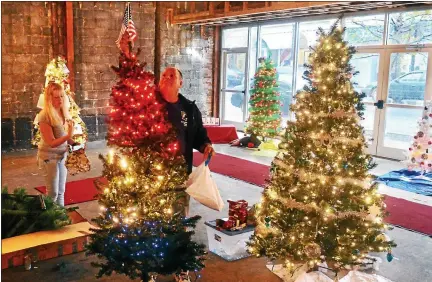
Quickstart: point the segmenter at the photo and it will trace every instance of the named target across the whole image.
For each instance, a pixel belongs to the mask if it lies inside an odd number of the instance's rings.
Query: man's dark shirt
[[[195,149],[203,153],[205,144],[212,144],[207,134],[207,131],[204,127],[202,121],[202,117],[200,112],[194,101],[191,101],[184,97],[183,95],[179,94],[179,100],[175,103],[167,103],[168,118],[175,128],[177,132],[177,137],[180,144],[183,155],[187,164],[188,172],[192,173],[193,149]]]
[[[186,149],[186,138],[187,122],[187,118],[186,113],[182,104],[179,99],[177,102],[173,103],[167,103],[167,108],[169,121],[170,121],[176,130],[177,134],[177,138],[180,144],[180,148],[183,155],[185,155]]]

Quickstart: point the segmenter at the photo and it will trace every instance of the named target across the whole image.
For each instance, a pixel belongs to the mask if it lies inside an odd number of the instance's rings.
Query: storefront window
[[[345,23],[346,31],[344,35],[346,41],[351,45],[357,46],[378,45],[383,45],[384,31],[385,14],[379,15],[351,17],[345,19]]]
[[[245,27],[243,28],[227,29],[223,30],[222,37],[222,48],[232,48],[247,47],[248,45],[248,29],[249,28]]]
[[[389,16],[389,31],[388,44],[417,44],[432,43],[432,10],[427,10],[425,11],[402,12],[400,13],[391,13]]]

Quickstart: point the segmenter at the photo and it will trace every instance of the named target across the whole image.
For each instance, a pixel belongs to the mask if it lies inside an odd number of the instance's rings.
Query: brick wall
[[[64,11],[60,3],[55,4],[55,9],[50,2],[2,2],[2,150],[30,148],[32,122],[38,110],[36,105],[45,81],[44,73],[46,64],[57,54],[65,55],[64,40]],[[104,139],[106,134],[105,120],[112,86],[116,83],[117,78],[109,66],[118,63],[118,51],[115,42],[119,34],[124,10],[124,2],[73,2],[75,61],[74,65],[76,102],[82,109],[81,116],[88,127],[90,140]],[[173,26],[167,27],[163,8],[162,7],[159,25],[160,47],[158,51],[161,55],[160,66],[156,66],[162,71],[166,66],[178,66],[184,75],[184,86],[181,92],[191,100],[195,100],[203,115],[211,115],[213,29],[206,29],[203,35],[199,28]],[[135,43],[135,47],[142,47],[143,51],[139,59],[148,63],[148,70],[154,71],[155,41],[155,8],[151,2],[131,2],[133,17],[139,38]],[[51,25],[53,17],[57,19],[58,29],[53,29]]]
[[[49,6],[45,6],[44,2],[1,2],[2,37],[1,44],[2,49],[1,74],[2,78],[1,82],[2,124],[2,149],[15,148],[30,148],[32,121],[37,111],[36,104],[45,82],[44,74],[46,65],[52,55],[51,42],[52,34],[50,22],[51,11]]]
[[[82,118],[88,127],[90,140],[104,139],[107,131],[105,120],[112,86],[117,82],[117,77],[109,66],[118,64],[119,51],[115,43],[118,37],[124,12],[124,2],[95,2],[74,2],[74,37],[75,57],[76,101],[82,109]],[[154,51],[154,28],[155,9],[151,3],[147,2],[142,4],[132,3],[132,15],[139,37],[135,43],[135,47],[142,47],[143,51],[140,56],[140,60],[148,62],[148,69],[153,71]]]
[[[201,111],[203,116],[210,116],[212,108],[212,71],[213,67],[212,63],[213,49],[213,28],[206,28],[202,33],[199,27],[194,28],[183,26],[181,27],[177,25],[171,26],[167,26],[164,21],[161,25],[161,71],[168,66],[176,66],[182,71],[184,84],[180,92],[189,99],[194,100]],[[165,17],[162,17],[163,21]]]

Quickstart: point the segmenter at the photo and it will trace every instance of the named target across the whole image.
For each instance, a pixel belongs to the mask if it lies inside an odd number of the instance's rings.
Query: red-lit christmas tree
[[[152,73],[145,71],[145,65],[137,60],[140,51],[133,53],[130,42],[121,45],[122,52],[118,67],[112,67],[121,80],[112,88],[111,110],[108,121],[108,145],[116,151],[111,151],[107,157],[100,156],[104,165],[103,174],[108,181],[107,185],[98,184],[101,190],[99,197],[102,212],[94,221],[98,227],[91,236],[91,242],[88,246],[88,254],[96,254],[102,261],[94,264],[99,270],[98,277],[109,275],[113,272],[125,274],[132,279],[139,278],[147,282],[155,274],[170,274],[185,271],[197,271],[203,268],[204,246],[192,241],[193,229],[200,217],[196,216],[188,218],[183,217],[183,205],[177,200],[185,191],[184,184],[188,176],[185,161],[180,151],[175,131],[169,122],[165,105],[154,84],[154,77]]]

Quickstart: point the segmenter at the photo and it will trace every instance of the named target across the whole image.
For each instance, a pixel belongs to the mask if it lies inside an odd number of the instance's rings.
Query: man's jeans
[[[40,159],[40,167],[44,170],[45,181],[47,189],[48,195],[52,198],[54,202],[61,206],[64,206],[64,197],[66,181],[67,174],[67,170],[65,165],[66,157],[65,155],[61,160],[53,159],[48,159],[44,160]]]

